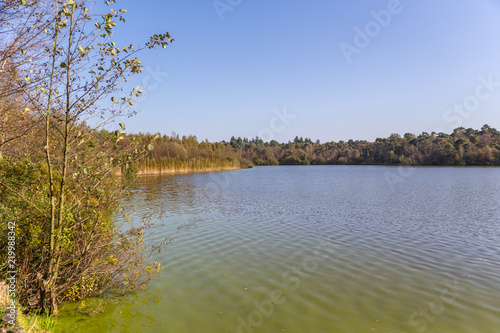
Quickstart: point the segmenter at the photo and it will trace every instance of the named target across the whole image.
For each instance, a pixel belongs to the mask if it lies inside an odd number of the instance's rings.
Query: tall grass
[[[239,161],[227,158],[223,159],[213,159],[209,158],[195,159],[184,159],[182,160],[170,158],[153,159],[148,157],[136,162],[133,166],[140,175],[145,174],[178,174],[185,173],[204,172],[234,170],[247,167],[247,165]]]

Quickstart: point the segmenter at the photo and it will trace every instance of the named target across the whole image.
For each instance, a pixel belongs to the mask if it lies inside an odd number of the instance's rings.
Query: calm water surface
[[[177,227],[185,226],[168,249],[155,259],[165,266],[161,279],[154,281],[146,291],[107,308],[104,314],[91,317],[83,316],[68,307],[57,324],[58,332],[376,332],[483,332],[500,333],[500,168],[407,168],[363,166],[278,166],[217,173],[140,178],[134,189],[134,194],[125,204],[125,209],[138,218],[148,211],[165,211],[164,226],[155,230],[149,237],[159,241],[173,233]]]

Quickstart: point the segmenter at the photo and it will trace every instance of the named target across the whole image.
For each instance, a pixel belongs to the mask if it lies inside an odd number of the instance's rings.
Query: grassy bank
[[[47,314],[41,315],[34,313],[29,313],[25,314],[20,310],[18,316],[19,326],[24,329],[24,333],[49,333],[53,332],[53,329],[55,325],[55,318]]]
[[[224,171],[236,170],[251,167],[250,165],[231,159],[204,159],[188,160],[166,159],[154,159],[146,158],[135,162],[131,167],[133,173],[137,172],[138,175],[170,175],[179,174],[198,173]],[[120,174],[124,171],[122,170],[119,174]]]

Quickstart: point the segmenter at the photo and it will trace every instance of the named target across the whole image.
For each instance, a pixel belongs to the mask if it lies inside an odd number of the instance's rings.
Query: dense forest
[[[485,124],[480,130],[457,128],[450,134],[424,132],[418,135],[407,133],[403,136],[394,133],[387,138],[377,138],[374,142],[355,140],[321,143],[310,139],[296,137],[293,142],[279,143],[275,141],[265,142],[258,138],[249,139],[232,137],[229,141],[211,143],[206,140],[199,142],[195,136],[181,137],[175,133],[171,136],[157,135],[153,148],[144,159],[137,161],[137,166],[141,169],[153,171],[160,168],[174,170],[181,167],[200,165],[200,168],[219,167],[262,165],[324,165],[328,164],[401,165],[445,165],[454,166],[477,165],[500,165],[500,131]],[[121,141],[123,148],[133,139],[149,143],[155,136],[150,134],[134,134]]]
[[[257,165],[298,165],[321,164],[382,164],[415,165],[500,165],[500,132],[485,124],[480,130],[457,128],[451,134],[439,133],[422,133],[418,136],[408,133],[403,136],[394,133],[387,138],[378,138],[373,142],[355,140],[322,143],[318,141],[314,142],[310,139],[296,138],[291,142],[281,144],[275,141],[268,143],[257,138],[252,140],[231,138],[230,142],[224,144],[229,145],[238,151],[241,156]]]

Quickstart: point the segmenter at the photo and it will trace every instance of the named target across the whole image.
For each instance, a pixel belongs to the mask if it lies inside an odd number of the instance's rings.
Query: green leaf
[[[84,168],[83,170],[84,174],[88,174],[89,172],[88,168]]]
[[[116,98],[115,97],[111,97],[111,100],[114,104],[116,102]]]
[[[151,143],[150,145],[149,143],[148,148],[150,151],[154,149],[153,145]]]
[[[158,133],[154,138],[154,140],[156,140],[160,138],[160,136]]]
[[[123,123],[119,123],[120,127],[124,130],[125,128],[125,124]]]
[[[67,67],[66,63],[62,62],[60,65],[60,67],[64,68],[68,68]]]

